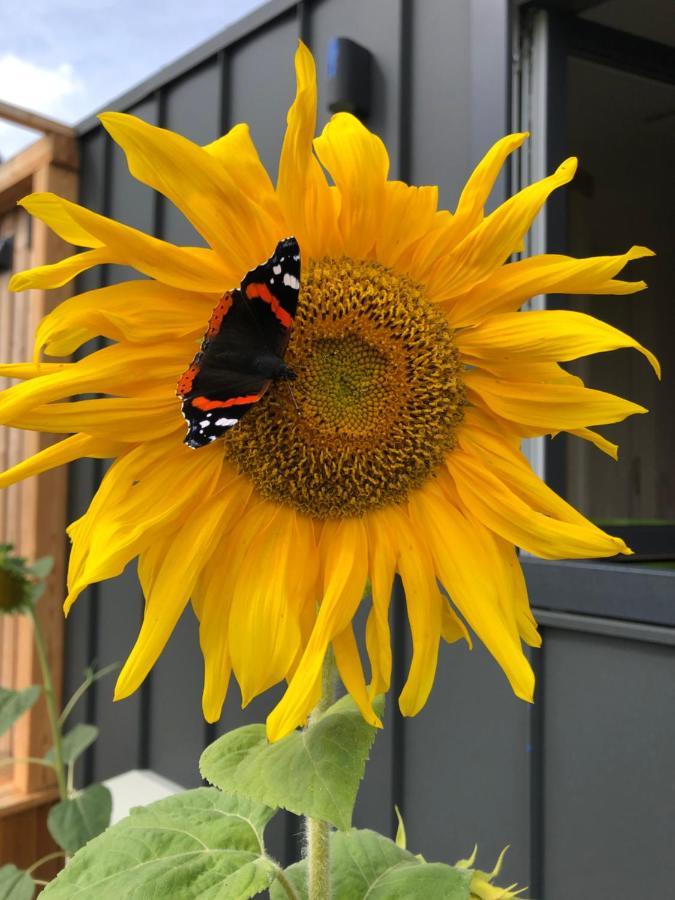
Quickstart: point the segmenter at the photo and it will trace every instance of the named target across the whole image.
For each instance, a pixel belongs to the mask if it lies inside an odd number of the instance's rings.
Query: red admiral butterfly
[[[300,255],[298,243],[293,236],[279,242],[272,257],[245,275],[240,287],[224,294],[213,311],[200,349],[178,383],[176,393],[182,400],[182,413],[189,427],[184,443],[193,448],[205,446],[236,425],[243,415],[262,397],[274,380],[295,379],[296,375],[283,361],[296,312],[300,283]]]

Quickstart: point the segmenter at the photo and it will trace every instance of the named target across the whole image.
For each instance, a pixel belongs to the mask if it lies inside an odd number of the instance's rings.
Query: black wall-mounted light
[[[351,39],[344,37],[335,37],[328,44],[326,96],[328,109],[332,112],[349,112],[365,120],[369,116],[371,109],[372,77],[372,56],[371,52]]]
[[[14,242],[12,236],[7,236],[5,237],[0,237],[0,272],[6,272],[12,270],[13,258],[13,246]]]

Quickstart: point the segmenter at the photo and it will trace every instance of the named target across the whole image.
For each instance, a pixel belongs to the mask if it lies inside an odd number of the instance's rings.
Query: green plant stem
[[[101,678],[118,668],[120,663],[115,662],[96,672],[91,672],[87,674],[82,684],[76,689],[64,708],[61,713],[59,720],[61,725],[65,722],[77,703],[90,687]]]
[[[307,817],[305,821],[306,852],[308,881],[308,900],[330,900],[331,893],[330,876],[330,825],[323,820]],[[309,727],[315,725],[334,701],[336,669],[332,648],[329,648],[324,661],[322,675],[322,691],[320,700],[310,716]]]
[[[298,900],[298,896],[290,882],[288,880],[282,868],[278,866],[276,873],[276,878],[284,889],[289,899],[290,900]]]
[[[55,859],[64,857],[67,855],[62,851],[55,851],[42,857],[30,866],[26,871],[29,876],[34,871],[39,868],[44,864]]]
[[[67,787],[62,748],[62,738],[57,709],[52,676],[48,661],[43,635],[35,608],[29,607],[29,613],[33,622],[35,643],[42,674],[45,699],[54,744],[55,770],[60,798],[63,800],[67,799]]]

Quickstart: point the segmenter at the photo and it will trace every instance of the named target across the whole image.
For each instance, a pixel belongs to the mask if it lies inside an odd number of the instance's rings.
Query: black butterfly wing
[[[244,278],[241,285],[241,292],[248,301],[260,328],[260,333],[268,351],[282,359],[287,347],[293,322],[296,315],[301,273],[299,245],[293,236],[280,241],[272,257],[264,263],[249,272]]]
[[[272,381],[257,370],[256,360],[267,354],[283,359],[297,307],[300,268],[299,249],[294,237],[279,243],[270,259],[247,274],[240,289],[226,293],[213,311],[201,348],[178,383],[177,394],[183,400],[181,412],[189,425],[185,443],[194,449],[210,443],[236,424],[246,412],[263,396]]]

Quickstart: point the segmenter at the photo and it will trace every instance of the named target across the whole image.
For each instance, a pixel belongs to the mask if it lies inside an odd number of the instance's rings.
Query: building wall
[[[648,626],[624,604],[619,630],[606,618],[607,598],[618,589],[615,574],[602,567],[578,576],[579,591],[567,594],[568,572],[561,566],[543,569],[529,565],[533,602],[544,609],[545,650],[533,660],[541,676],[534,709],[515,699],[498,667],[483,649],[444,648],[431,701],[417,718],[404,721],[388,708],[384,732],[377,739],[357,809],[356,822],[392,834],[394,802],[404,813],[411,848],[429,858],[450,861],[469,854],[477,841],[483,866],[489,867],[505,844],[511,844],[503,879],[529,885],[535,897],[546,883],[546,900],[595,897],[663,896],[675,873],[667,848],[673,792],[660,782],[675,744],[675,734],[662,725],[674,698],[673,622],[663,624],[669,586],[656,572],[646,589],[642,572],[621,583],[622,592],[649,593],[654,618]],[[375,59],[374,108],[369,124],[388,143],[393,176],[440,185],[441,201],[452,207],[473,162],[509,126],[508,10],[506,0],[327,0],[299,3],[276,0],[131,93],[114,106],[203,142],[211,141],[237,121],[248,121],[264,162],[274,177],[288,105],[294,92],[293,51],[301,35],[316,55],[321,91],[329,38],[349,35],[372,51]],[[216,736],[240,724],[262,720],[280,694],[274,690],[242,712],[233,688],[220,723],[211,728],[203,723],[200,706],[202,671],[195,618],[188,608],[146,685],[133,697],[113,706],[110,681],[99,682],[81,714],[98,725],[102,735],[87,759],[85,777],[99,779],[136,767],[150,767],[188,787],[199,784],[196,761],[203,747]],[[93,121],[82,128],[82,203],[173,242],[190,243],[198,238],[171,205],[131,179],[120,152]],[[104,664],[125,658],[135,640],[143,605],[133,570],[112,581],[93,587],[79,600],[67,623],[67,687],[74,687],[89,660]],[[103,471],[100,461],[82,461],[73,468],[71,498],[72,519],[83,511]],[[298,852],[298,820],[288,816],[276,819],[271,830],[271,852],[284,860]],[[396,683],[402,686],[410,651],[400,595],[394,606]],[[86,290],[130,277],[122,268],[86,273],[79,288]],[[643,706],[655,678],[661,687],[652,707]],[[494,200],[503,198],[507,179],[499,183]],[[605,584],[599,599],[587,585]],[[321,104],[320,127],[329,115]]]

